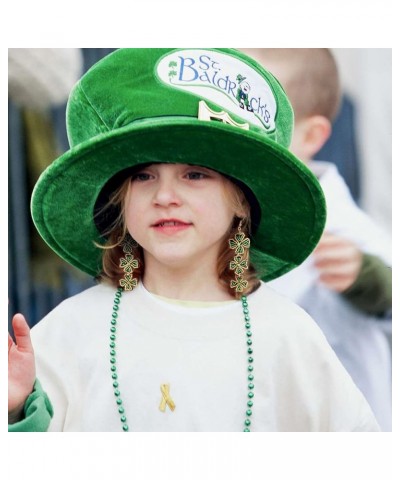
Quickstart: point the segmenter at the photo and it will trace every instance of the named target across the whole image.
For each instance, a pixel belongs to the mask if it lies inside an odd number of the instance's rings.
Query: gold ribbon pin
[[[162,384],[160,388],[161,389],[162,397],[161,402],[159,407],[160,411],[165,412],[166,408],[167,404],[172,412],[175,408],[175,404],[170,395],[169,390],[170,388],[169,384]]]

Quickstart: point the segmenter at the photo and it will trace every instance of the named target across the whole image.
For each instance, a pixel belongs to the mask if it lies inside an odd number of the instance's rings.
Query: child
[[[13,322],[16,344],[9,338],[9,427],[11,431],[374,431],[380,430],[367,403],[329,347],[318,327],[304,311],[263,284],[300,264],[309,255],[320,238],[325,222],[324,198],[316,178],[288,150],[293,118],[287,97],[273,76],[244,54],[228,49],[120,49],[103,59],[84,75],[71,94],[67,109],[70,150],[54,162],[40,177],[32,196],[32,217],[43,238],[65,260],[99,279],[99,284],[62,303],[32,329],[32,345],[25,319],[17,313]],[[250,110],[241,108],[237,98],[237,76],[248,82]]]
[[[390,347],[381,326],[382,319],[391,317],[391,240],[356,206],[346,185],[333,163],[312,160],[330,136],[331,126],[340,102],[340,90],[338,69],[332,53],[327,49],[314,49],[263,49],[245,50],[280,80],[293,106],[295,117],[295,127],[290,150],[307,165],[317,176],[324,191],[327,203],[327,224],[320,242],[310,258],[294,271],[272,282],[271,286],[290,297],[310,314],[322,329],[337,355],[369,402],[383,430],[391,430],[391,360]]]

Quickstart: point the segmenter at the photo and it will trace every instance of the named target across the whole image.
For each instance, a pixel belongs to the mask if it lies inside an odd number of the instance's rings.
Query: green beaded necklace
[[[110,336],[110,356],[112,384],[114,391],[114,395],[116,399],[116,403],[122,426],[122,430],[125,432],[129,431],[123,403],[119,389],[116,360],[116,342],[118,311],[123,289],[122,287],[118,287],[115,295],[112,315],[111,319]],[[253,352],[252,345],[252,335],[247,298],[244,294],[241,298],[244,317],[247,341],[248,367],[248,395],[247,409],[245,413],[246,417],[244,423],[244,432],[250,432],[251,421],[254,392],[254,384],[252,383],[254,379],[253,370],[253,357],[251,356]]]

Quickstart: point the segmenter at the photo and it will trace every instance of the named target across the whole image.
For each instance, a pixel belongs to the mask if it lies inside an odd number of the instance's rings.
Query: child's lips
[[[162,233],[172,234],[180,231],[185,230],[192,226],[192,223],[185,222],[177,219],[161,219],[153,224],[152,227],[155,230]]]

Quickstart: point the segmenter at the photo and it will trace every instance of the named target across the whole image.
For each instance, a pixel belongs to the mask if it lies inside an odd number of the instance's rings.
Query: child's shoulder
[[[111,315],[115,293],[115,288],[102,284],[98,284],[64,300],[51,311],[33,327],[32,332],[33,336],[37,335],[44,331],[48,334],[52,331],[57,331],[61,332],[65,329],[73,329],[79,333],[81,323],[101,322],[102,318],[109,319]]]
[[[250,313],[250,317],[253,322],[253,329],[258,331],[260,337],[266,341],[271,342],[275,345],[280,345],[287,349],[287,354],[294,355],[299,352],[309,349],[313,349],[320,352],[324,350],[325,354],[331,350],[322,331],[310,315],[298,305],[288,298],[280,294],[264,283],[260,287],[257,291],[252,294],[252,301],[249,301]]]
[[[293,327],[295,324],[314,323],[310,316],[298,305],[293,302],[292,300],[276,291],[266,283],[262,282],[260,287],[250,296],[251,302],[250,304],[259,318],[268,318],[269,322],[279,323],[279,325]]]
[[[51,313],[54,312],[59,314],[64,312],[68,313],[72,311],[76,313],[78,308],[86,312],[94,310],[99,311],[104,307],[109,306],[108,310],[112,310],[113,300],[115,296],[116,289],[115,288],[105,284],[98,284],[66,299],[59,304]]]

